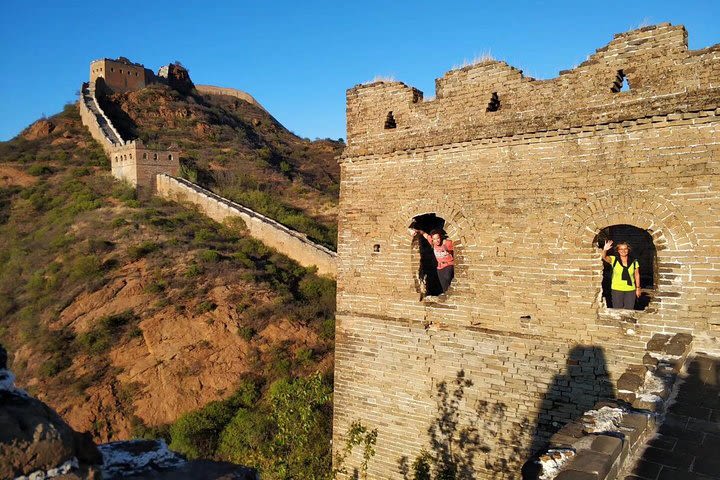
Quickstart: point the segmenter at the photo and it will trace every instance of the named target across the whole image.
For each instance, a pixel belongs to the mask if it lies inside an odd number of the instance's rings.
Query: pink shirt
[[[423,233],[423,237],[428,241],[433,248],[435,257],[437,262],[437,269],[442,269],[450,266],[454,266],[454,249],[453,242],[446,238],[439,246],[435,245],[430,235]]]

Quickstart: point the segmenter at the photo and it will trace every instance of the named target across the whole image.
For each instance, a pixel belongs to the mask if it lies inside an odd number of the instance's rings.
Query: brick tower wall
[[[614,396],[616,379],[630,364],[641,363],[646,342],[656,332],[691,332],[699,349],[720,350],[720,46],[688,52],[685,28],[664,24],[621,34],[579,66],[551,80],[536,81],[501,62],[490,61],[452,71],[437,80],[435,100],[423,101],[421,92],[398,82],[379,82],[350,89],[347,94],[348,145],[341,159],[334,427],[334,445],[339,451],[352,420],[378,430],[377,453],[369,465],[369,478],[403,478],[403,465],[410,465],[423,448],[439,457],[452,445],[456,466],[478,478],[518,478],[520,465],[547,440],[549,435],[601,398]],[[594,238],[605,226],[632,225],[650,233],[657,251],[657,282],[645,311],[619,311],[606,308],[601,295],[602,265]],[[446,295],[420,299],[415,277],[418,268],[417,247],[407,229],[415,216],[432,212],[445,219],[448,236],[456,245],[455,279]],[[625,75],[631,90],[614,92]],[[357,467],[361,459],[357,453],[347,461]]]

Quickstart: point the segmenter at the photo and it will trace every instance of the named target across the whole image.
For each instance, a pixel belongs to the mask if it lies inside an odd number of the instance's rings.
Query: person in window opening
[[[447,238],[445,232],[441,229],[433,229],[430,234],[413,229],[413,235],[421,234],[428,242],[433,249],[437,265],[437,274],[443,293],[447,290],[454,276],[454,249],[453,242]]]
[[[641,296],[639,265],[637,260],[631,259],[629,255],[631,250],[630,246],[625,242],[621,242],[617,244],[616,249],[618,256],[608,255],[608,251],[613,247],[613,240],[606,240],[603,248],[602,259],[612,266],[611,292],[612,308],[630,309],[634,309],[636,299]]]

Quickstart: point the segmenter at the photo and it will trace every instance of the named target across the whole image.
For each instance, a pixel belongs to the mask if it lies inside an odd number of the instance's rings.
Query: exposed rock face
[[[188,70],[181,65],[176,63],[168,65],[166,68],[168,85],[180,93],[187,94],[194,88],[194,85],[190,78]],[[164,66],[160,73],[161,77],[165,72],[165,68]]]
[[[36,140],[48,136],[55,128],[54,124],[47,120],[39,120],[26,129],[22,134],[23,138],[30,140]]]
[[[24,391],[15,387],[13,374],[5,368],[7,363],[7,352],[0,345],[0,479],[61,478],[65,480],[124,479],[193,479],[258,480],[257,472],[253,469],[225,462],[197,461],[189,462],[182,456],[169,450],[163,440],[137,440],[116,442],[95,446],[89,433],[78,433],[66,424],[58,414],[44,403],[30,396]]]
[[[86,464],[100,463],[101,459],[99,452],[88,435],[77,433],[63,421],[58,414],[42,402],[30,396],[14,386],[14,377],[10,371],[6,369],[6,351],[0,346],[0,478],[13,478],[23,475],[27,475],[39,470],[46,471],[57,468],[67,462]]]

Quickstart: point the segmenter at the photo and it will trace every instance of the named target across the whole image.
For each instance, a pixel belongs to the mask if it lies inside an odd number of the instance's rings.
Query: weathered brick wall
[[[316,266],[318,273],[336,277],[336,254],[328,249],[309,240],[306,235],[288,228],[279,223],[252,210],[223,198],[188,181],[165,175],[158,175],[156,181],[158,195],[170,200],[183,201],[197,205],[204,214],[216,221],[221,222],[232,217],[239,217],[244,221],[250,234],[267,245],[288,256],[304,266]]]
[[[146,70],[142,65],[120,62],[109,59],[102,59],[91,62],[90,67],[90,80],[93,84],[98,78],[102,78],[107,86],[111,88],[114,92],[126,92],[140,89],[146,86],[150,79],[146,78]]]
[[[518,467],[547,439],[548,433],[575,417],[597,399],[613,395],[613,382],[632,363],[640,363],[646,342],[656,332],[691,332],[699,349],[720,351],[720,46],[689,53],[684,28],[662,25],[622,34],[580,66],[549,81],[532,81],[505,64],[492,61],[453,71],[437,81],[437,99],[423,103],[421,93],[398,82],[358,86],[348,91],[348,146],[341,160],[341,177],[335,389],[334,445],[339,449],[351,421],[358,419],[379,431],[377,454],[370,464],[370,478],[403,478],[398,462],[412,462],[423,447],[441,457],[448,438],[475,431],[474,440],[452,448],[477,478],[518,478]],[[648,310],[637,312],[607,310],[601,299],[602,264],[592,239],[604,227],[620,224],[634,225],[652,234],[657,251],[658,283]],[[447,295],[420,301],[413,277],[418,268],[408,227],[413,217],[431,211],[444,218],[449,236],[456,244],[456,277]],[[472,381],[459,395],[442,400],[443,382],[452,395],[457,373]],[[628,76],[631,91],[614,93],[611,89],[620,69]],[[493,91],[499,95],[500,110],[485,112]],[[389,111],[396,121],[396,128],[384,129]]]

